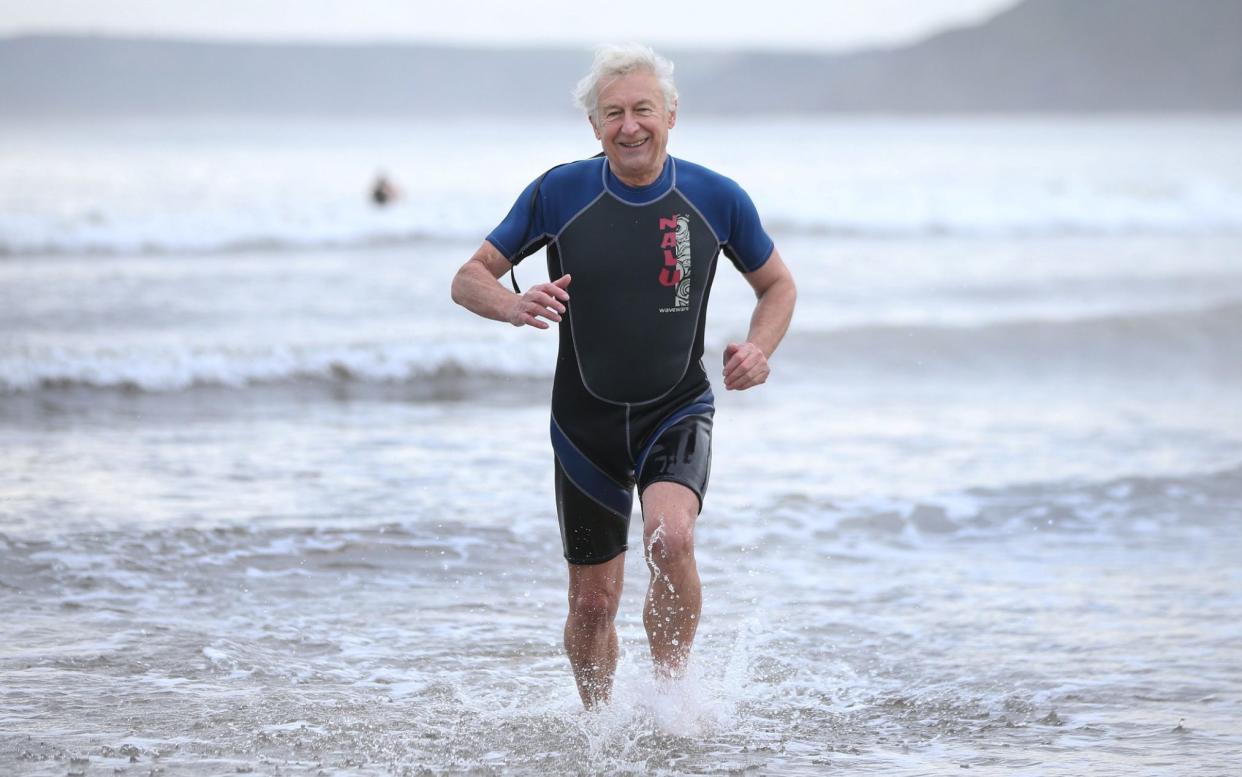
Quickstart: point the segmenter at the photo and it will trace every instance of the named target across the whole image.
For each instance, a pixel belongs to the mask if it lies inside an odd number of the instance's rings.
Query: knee
[[[569,604],[570,616],[579,622],[592,625],[599,625],[610,623],[615,616],[619,603],[619,593],[607,587],[591,587],[569,591]]]
[[[677,564],[693,559],[693,520],[684,521],[666,521],[657,526],[647,535],[646,544],[648,560],[656,565]]]

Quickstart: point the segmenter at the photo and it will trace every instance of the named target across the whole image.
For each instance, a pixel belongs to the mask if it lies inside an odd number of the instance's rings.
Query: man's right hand
[[[566,289],[571,281],[571,275],[565,274],[554,281],[537,284],[526,290],[522,295],[513,297],[513,305],[505,319],[514,326],[523,326],[527,325],[542,329],[550,328],[547,321],[560,322],[566,310],[566,304],[570,298]]]

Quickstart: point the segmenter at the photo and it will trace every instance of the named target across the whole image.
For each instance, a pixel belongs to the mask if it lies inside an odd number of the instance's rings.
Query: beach
[[[640,553],[630,552],[618,625],[622,655],[613,703],[583,713],[561,643],[566,577],[554,507],[547,417],[556,335],[477,319],[449,301],[448,282],[529,181],[553,164],[595,153],[581,121],[497,127],[468,122],[113,121],[83,126],[8,125],[0,129],[0,605],[0,772],[22,775],[107,774],[824,774],[1229,774],[1242,757],[1242,184],[1236,117],[695,120],[689,113],[671,134],[670,153],[717,168],[746,187],[799,284],[799,308],[766,386],[736,394],[718,385],[722,349],[745,334],[754,296],[726,260],[718,268],[705,335],[707,372],[717,384],[712,479],[696,535],[705,609],[688,676],[671,685],[653,678],[640,614],[647,573]],[[365,189],[381,168],[403,189],[393,206],[373,208]],[[547,278],[540,253],[516,269],[523,288]]]

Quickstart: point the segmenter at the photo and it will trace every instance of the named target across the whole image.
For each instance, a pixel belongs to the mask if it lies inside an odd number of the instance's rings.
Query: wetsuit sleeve
[[[724,238],[724,252],[738,269],[745,273],[753,272],[763,266],[771,255],[775,244],[763,228],[755,205],[747,193],[739,186],[734,183],[729,210],[728,236]]]
[[[486,238],[507,260],[516,265],[524,258],[537,251],[547,243],[551,236],[547,234],[544,224],[544,207],[537,201],[538,195],[536,191],[539,179],[527,186],[519,196],[506,217]]]

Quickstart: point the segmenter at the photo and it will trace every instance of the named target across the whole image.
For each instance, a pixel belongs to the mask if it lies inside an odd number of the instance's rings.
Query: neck
[[[667,152],[661,158],[653,170],[645,171],[639,174],[622,173],[609,159],[609,169],[616,178],[626,185],[635,188],[649,185],[657,181],[661,176],[667,160]]]

